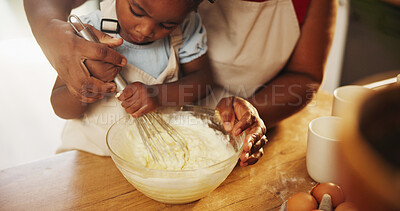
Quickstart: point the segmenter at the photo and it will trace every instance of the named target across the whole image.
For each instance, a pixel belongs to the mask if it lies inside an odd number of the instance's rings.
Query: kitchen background
[[[44,56],[31,33],[23,8],[23,0],[0,0],[0,69],[1,73],[0,96],[0,170],[6,168],[54,155],[57,147],[60,143],[61,132],[65,121],[59,118],[53,113],[50,103],[50,93],[55,79],[56,73]],[[362,79],[367,81],[369,76],[387,77],[400,73],[400,40],[398,22],[399,7],[384,5],[380,8],[379,13],[375,12],[377,0],[366,0],[360,1],[340,0],[336,29],[333,46],[330,53],[325,76],[321,89],[331,92],[338,86],[352,83],[356,83]],[[72,12],[78,15],[86,14],[98,7],[98,0],[90,0]],[[372,17],[365,12],[365,8],[374,8],[372,12]],[[364,8],[360,10],[356,8]]]

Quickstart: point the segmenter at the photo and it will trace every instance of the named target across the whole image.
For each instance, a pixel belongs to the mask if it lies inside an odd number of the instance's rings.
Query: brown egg
[[[357,207],[352,203],[350,202],[344,202],[340,204],[336,207],[335,211],[358,211]]]
[[[322,198],[324,194],[328,194],[331,196],[332,200],[332,206],[335,207],[344,202],[345,196],[344,198],[344,194],[341,188],[337,185],[333,183],[321,183],[323,184],[318,184],[311,190],[311,194],[314,196],[318,203],[320,203]]]
[[[291,196],[288,200],[288,211],[310,211],[316,209],[317,209],[318,205],[317,202],[313,196],[307,193],[303,192],[299,192]]]

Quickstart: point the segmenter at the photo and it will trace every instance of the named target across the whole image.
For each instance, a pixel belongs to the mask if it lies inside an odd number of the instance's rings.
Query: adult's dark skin
[[[85,0],[73,1],[54,0],[56,1],[24,1],[25,10],[34,35],[37,41],[47,58],[58,74],[61,80],[65,82],[70,93],[83,102],[90,103],[97,100],[106,93],[111,93],[116,91],[116,84],[109,80],[107,81],[102,81],[92,75],[86,67],[94,70],[98,73],[103,72],[107,72],[111,75],[116,75],[127,62],[126,58],[112,48],[122,45],[122,39],[113,38],[99,31],[92,28],[94,33],[102,44],[93,43],[85,40],[77,36],[75,32],[66,20],[72,9],[79,6],[85,2]]]
[[[263,155],[263,146],[266,144],[267,140],[265,135],[266,131],[266,127],[263,121],[258,114],[257,110],[252,104],[245,100],[238,97],[232,96],[230,97],[224,98],[220,101],[216,107],[216,109],[219,113],[225,130],[231,133],[236,136],[241,134],[244,130],[247,134],[244,141],[243,150],[240,156],[240,165],[245,166],[255,164]]]
[[[90,87],[94,88],[97,93],[112,92],[115,87],[113,83],[98,81],[86,71],[81,64],[82,58],[87,58],[86,63],[92,73],[96,69],[101,70],[95,72],[117,72],[120,66],[125,64],[123,57],[109,47],[115,45],[117,41],[96,32],[102,44],[90,43],[76,36],[70,27],[65,21],[72,8],[79,6],[87,0],[24,0],[25,10],[33,32],[37,40],[50,62],[57,71],[61,79],[66,83],[69,90],[83,100],[90,101],[88,96],[97,94],[92,90],[84,88]],[[277,76],[256,92],[252,98],[247,99],[258,111],[260,116],[268,127],[273,127],[280,121],[302,109],[310,100],[310,95],[317,90],[322,80],[324,68],[332,41],[337,2],[336,0],[311,0],[304,23],[301,28],[301,35],[289,61]],[[242,117],[237,114],[232,100],[231,106],[220,106],[216,108],[235,113],[238,120]],[[95,67],[90,65],[91,60],[96,61],[103,61],[114,66],[99,64]],[[275,87],[280,87],[278,96],[276,93]],[[255,154],[249,150],[249,156]]]
[[[118,46],[121,41],[117,39],[112,39],[94,29],[102,44],[90,43],[77,36],[66,21],[71,9],[80,5],[87,0],[24,0],[25,10],[34,35],[46,56],[73,95],[84,101],[92,102],[103,93],[114,92],[115,84],[111,82],[104,82],[97,80],[81,64],[82,58],[87,58],[86,63],[91,72],[108,72],[114,74],[127,62],[123,56],[108,46]],[[318,89],[322,81],[324,68],[332,40],[336,15],[337,0],[311,0],[304,23],[301,27],[301,35],[289,61],[279,74],[254,94],[252,98],[247,99],[255,106],[268,127],[274,127],[277,123],[302,109],[310,101],[312,93]],[[104,62],[108,65],[98,64],[91,64],[92,61],[97,62]],[[276,87],[280,87],[277,95]]]
[[[24,4],[27,16],[33,32],[37,41],[41,47],[44,53],[58,74],[59,78],[67,87],[70,93],[78,100],[85,103],[92,103],[103,97],[107,93],[112,93],[116,91],[116,86],[113,80],[115,76],[127,62],[125,57],[112,49],[122,44],[123,40],[119,38],[114,38],[103,33],[88,25],[102,44],[90,42],[78,37],[70,25],[66,20],[72,9],[79,6],[85,2],[85,0],[67,0],[37,1],[25,0]],[[245,166],[254,164],[260,159],[263,154],[263,147],[267,141],[265,136],[266,128],[254,107],[244,99],[232,97],[222,99],[215,109],[220,112],[225,130],[237,135],[244,131],[248,134],[245,138],[244,145],[244,150],[240,157],[240,165]]]

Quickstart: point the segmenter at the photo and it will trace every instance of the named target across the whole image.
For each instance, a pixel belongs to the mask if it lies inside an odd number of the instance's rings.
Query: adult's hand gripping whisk
[[[134,119],[144,145],[154,161],[159,164],[164,168],[167,168],[172,161],[174,166],[180,165],[182,169],[189,157],[189,151],[182,135],[173,127],[169,124],[157,113],[152,112]],[[68,18],[68,21],[71,25],[77,34],[86,40],[99,43],[99,41],[90,29],[84,25],[80,19],[75,15],[71,14]],[[117,86],[118,94],[122,93],[123,89],[127,86],[127,82],[122,75],[118,73],[114,80]],[[76,20],[75,24],[79,24],[81,29],[80,31],[74,24],[73,19]]]

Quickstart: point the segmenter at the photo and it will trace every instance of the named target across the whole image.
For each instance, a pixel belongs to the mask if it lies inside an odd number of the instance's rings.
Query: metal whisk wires
[[[185,165],[189,157],[189,151],[185,143],[182,135],[173,127],[164,120],[159,114],[153,112],[144,115],[144,116],[135,119],[136,124],[143,142],[147,150],[156,164],[161,165],[165,170],[169,167],[176,167],[183,168]]]
[[[165,169],[170,165],[178,165],[182,167],[185,165],[189,155],[188,149],[184,142],[183,137],[173,127],[163,120],[161,116],[153,112],[135,119],[142,140],[146,148],[155,162],[162,165]],[[78,16],[72,14],[68,17],[68,21],[77,34],[87,40],[98,43],[99,41],[92,31],[82,23]],[[121,74],[116,74],[114,81],[117,86],[117,96],[122,93],[123,89],[127,86],[127,82]],[[80,31],[74,24],[73,19],[75,19],[77,25],[80,25]],[[169,162],[172,160],[173,163]]]

